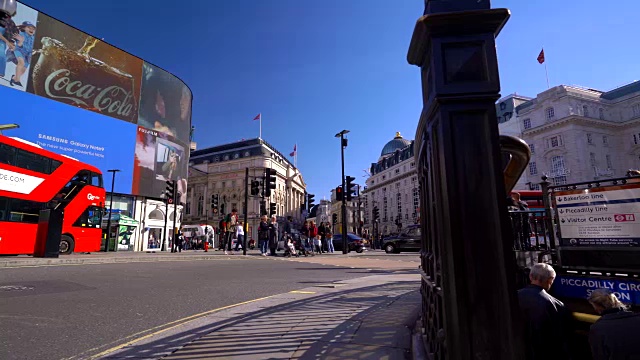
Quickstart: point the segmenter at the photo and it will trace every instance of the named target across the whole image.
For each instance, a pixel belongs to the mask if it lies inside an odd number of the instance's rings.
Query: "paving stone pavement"
[[[262,359],[410,359],[411,329],[415,323],[420,309],[419,274],[381,274],[316,286],[279,295],[263,300],[225,310],[130,344],[106,356],[105,359],[166,359],[177,360],[200,359],[228,359],[239,360]]]

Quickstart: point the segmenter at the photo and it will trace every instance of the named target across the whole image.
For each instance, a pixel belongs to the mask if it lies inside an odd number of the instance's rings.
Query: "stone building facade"
[[[369,177],[366,181],[366,185],[362,193],[364,209],[364,227],[367,232],[373,234],[373,208],[378,207],[380,216],[378,224],[379,234],[386,235],[398,232],[401,228],[419,222],[419,187],[414,157],[414,142],[403,138],[398,132],[395,137],[384,146],[377,162],[371,164]]]
[[[364,224],[365,212],[363,197],[357,195],[352,197],[352,200],[346,202],[347,230],[349,232],[360,235],[364,229],[360,224]],[[334,233],[341,233],[342,229],[342,202],[336,200],[335,188],[331,192],[330,213],[329,220],[334,226]],[[337,222],[334,224],[332,220],[333,214],[337,214]]]
[[[191,153],[187,193],[187,200],[185,205],[184,224],[208,224],[216,227],[223,216],[234,208],[238,209],[240,218],[244,220],[243,210],[245,195],[249,188],[245,181],[245,170],[249,168],[249,181],[262,180],[266,168],[276,169],[276,188],[270,198],[264,198],[269,209],[269,203],[276,203],[276,215],[281,221],[288,215],[292,215],[297,226],[303,221],[300,209],[303,202],[306,186],[302,174],[286,157],[263,139],[257,138],[198,150]],[[249,196],[248,209],[249,238],[257,239],[257,227],[260,215],[260,196]],[[217,213],[213,213],[211,206],[213,195],[218,195],[219,208]]]
[[[516,116],[498,125],[501,133],[520,137],[530,145],[532,152],[532,157],[528,168],[519,181],[515,189],[538,189],[542,176],[546,175],[553,184],[561,184],[605,179],[625,176],[627,169],[638,169],[640,165],[640,80],[606,92],[598,90],[564,85],[556,86],[539,94],[534,98],[515,107]]]

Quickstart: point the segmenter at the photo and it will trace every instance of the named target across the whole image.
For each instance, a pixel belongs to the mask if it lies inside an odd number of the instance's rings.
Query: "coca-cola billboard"
[[[0,1],[0,98],[14,109],[20,109],[18,117],[12,117],[11,122],[18,122],[19,128],[12,130],[11,135],[30,141],[44,148],[96,166],[106,174],[108,169],[119,169],[114,188],[115,192],[154,197],[159,197],[166,180],[177,180],[182,193],[186,192],[187,167],[189,155],[188,147],[191,128],[191,112],[192,94],[188,87],[174,75],[139,58],[23,4],[10,2],[15,8],[3,11],[3,7],[10,3]]]
[[[74,106],[133,123],[137,123],[143,61],[142,60],[57,20],[39,13],[35,41],[31,80],[28,87],[29,92]]]

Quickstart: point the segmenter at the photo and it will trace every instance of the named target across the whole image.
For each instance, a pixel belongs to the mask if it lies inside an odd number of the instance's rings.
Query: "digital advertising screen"
[[[177,180],[179,189],[185,200],[191,124],[192,95],[189,88],[177,77],[145,61],[25,5],[18,2],[16,13],[10,15],[3,10],[0,2],[0,33],[8,42],[0,41],[0,96],[4,104],[9,104],[0,123],[18,124],[19,128],[6,131],[4,135],[23,139],[37,144],[45,149],[68,156],[95,166],[103,171],[106,186],[110,192],[109,169],[119,169],[113,191],[151,197],[161,197],[167,180]]]

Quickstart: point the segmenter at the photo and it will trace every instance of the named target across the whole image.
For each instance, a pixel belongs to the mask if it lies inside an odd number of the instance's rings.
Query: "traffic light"
[[[339,186],[335,188],[336,197],[336,201],[343,201],[343,193],[342,188],[343,187]]]
[[[175,193],[176,189],[174,180],[167,180],[166,183],[166,189],[164,195],[164,196],[167,201],[172,203],[174,198],[175,198]]]
[[[351,201],[353,196],[355,195],[355,190],[356,184],[352,182],[354,182],[356,177],[346,176],[346,187],[345,191],[346,199],[347,201]]]
[[[224,203],[220,205],[220,210],[222,214],[225,214],[225,203]]]
[[[307,202],[308,210],[311,211],[311,209],[314,205],[314,199],[315,195],[311,194],[307,194]]]
[[[219,196],[218,194],[214,194],[212,195],[211,196],[211,208],[213,213],[215,214],[218,212],[219,202]]]
[[[256,180],[252,181],[251,182],[251,187],[250,194],[254,196],[259,194],[260,192],[259,188],[260,186],[260,182]]]
[[[270,203],[270,206],[269,211],[270,209],[269,215],[275,215],[276,213],[276,203]]]
[[[267,201],[261,201],[260,204],[260,215],[267,215],[266,202]]]
[[[378,207],[374,207],[373,210],[373,219],[374,221],[379,219],[379,211]]]
[[[266,198],[271,196],[271,191],[272,189],[276,189],[276,177],[277,171],[274,169],[265,169],[265,194]]]
[[[337,213],[333,213],[332,218],[333,225],[334,224],[336,224],[338,220],[338,216]]]

